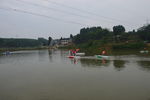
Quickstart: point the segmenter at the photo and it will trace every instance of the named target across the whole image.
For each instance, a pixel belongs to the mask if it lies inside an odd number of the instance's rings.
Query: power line
[[[57,21],[61,21],[61,22],[75,24],[80,25],[89,26],[78,22],[64,20],[57,18],[56,18],[46,15],[41,14],[28,11],[24,10],[17,9],[13,8],[4,8],[0,7],[1,10],[12,11],[21,13],[30,14],[31,15],[43,17],[49,19]]]
[[[24,0],[15,0],[21,2],[22,3],[28,4],[33,6],[36,6],[36,7],[42,7],[42,8],[48,9],[53,11],[56,11],[61,13],[69,14],[69,15],[78,16],[78,17],[84,18],[84,19],[88,19],[88,20],[98,20],[98,19],[94,19],[88,16],[84,16],[84,15],[76,14],[77,13],[67,12],[68,11],[60,10],[60,9],[52,8],[52,7],[47,7],[47,6],[44,6],[39,4],[35,4],[36,3],[28,2],[28,1],[24,1]],[[107,20],[107,22],[109,22],[109,23],[113,23],[114,21],[113,22],[112,21],[111,22]],[[106,20],[106,19],[105,20]],[[105,21],[106,22],[106,21]],[[116,22],[116,21],[115,22]]]
[[[105,16],[92,12],[81,9],[77,8],[67,5],[53,1],[48,0],[44,0],[52,4],[60,6],[71,9],[84,13],[88,14],[89,15],[94,15],[98,17],[104,18],[105,19],[119,22],[124,22],[129,23],[131,22],[128,22],[120,20],[113,18]]]
[[[50,7],[48,7],[41,5],[30,2],[21,0],[15,0],[17,1],[31,5],[44,8],[54,11],[55,11],[68,14],[77,16],[85,18],[89,17],[87,16],[85,16],[77,14],[71,12],[67,12],[63,10],[58,9]]]

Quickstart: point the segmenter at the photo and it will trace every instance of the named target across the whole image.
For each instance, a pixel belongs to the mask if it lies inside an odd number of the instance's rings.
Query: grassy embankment
[[[100,41],[93,41],[91,42],[90,42],[82,44],[74,45],[63,47],[60,48],[63,49],[73,49],[80,48],[80,52],[85,52],[87,56],[88,55],[102,54],[100,53],[104,50],[106,50],[106,51],[108,55],[123,54],[121,53],[126,54],[135,54],[140,52],[138,51],[144,50],[144,48],[148,49],[150,52],[150,45],[148,45],[142,42],[138,42],[124,43],[103,43]]]

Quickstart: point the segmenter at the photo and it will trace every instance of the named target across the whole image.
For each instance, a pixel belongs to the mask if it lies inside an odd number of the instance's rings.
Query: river
[[[69,52],[61,50],[50,50],[52,51],[44,50],[36,50],[34,51],[17,51],[10,55],[4,55],[0,56],[0,100],[150,100],[150,57],[144,55],[138,56],[140,55],[123,55],[111,56],[110,59],[104,60],[106,59],[94,59],[93,57],[89,57],[77,59],[71,59],[67,58]]]

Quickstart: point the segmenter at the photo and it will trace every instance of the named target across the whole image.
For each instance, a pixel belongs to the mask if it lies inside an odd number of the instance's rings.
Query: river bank
[[[80,50],[80,52],[85,52],[87,56],[101,54],[102,51],[105,50],[108,56],[109,55],[117,55],[117,54],[121,55],[128,54],[126,55],[135,54],[143,55],[139,52],[142,51],[145,49],[149,51],[150,51],[150,46],[146,44],[139,43],[125,44],[117,43],[119,44],[113,44],[109,43],[111,44],[99,45],[95,45],[91,44],[93,45],[90,44],[90,46],[87,42],[86,44],[75,45],[60,47],[60,49],[67,49],[65,50],[75,49],[79,48]],[[148,52],[147,54],[149,54]]]
[[[38,50],[45,49],[49,49],[49,47],[47,46],[42,46],[40,47],[26,47],[12,48],[0,48],[0,52],[10,51],[14,51],[27,50]]]

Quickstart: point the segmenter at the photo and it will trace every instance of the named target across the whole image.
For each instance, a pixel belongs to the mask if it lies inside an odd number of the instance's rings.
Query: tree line
[[[113,31],[108,30],[110,29],[99,27],[93,27],[83,28],[81,29],[79,34],[78,34],[73,37],[73,41],[76,45],[87,44],[89,44],[86,46],[90,46],[94,45],[99,46],[101,44],[109,44],[107,43],[113,44],[111,43],[116,44],[121,44],[122,46],[123,42],[125,44],[134,43],[138,44],[137,43],[141,44],[142,43],[146,43],[150,42],[150,24],[146,25],[145,25],[141,27],[135,31],[135,30],[127,32],[126,31],[125,27],[122,25],[118,25],[113,27]],[[140,44],[139,47],[141,46]],[[131,46],[132,48],[132,45]]]
[[[3,48],[19,47],[36,47],[41,46],[48,45],[48,40],[44,39],[45,38],[31,39],[22,39],[8,38],[0,38],[0,47]]]
[[[125,32],[125,27],[121,25],[117,25],[119,26],[114,26],[113,29],[113,31],[111,31],[108,29],[100,27],[94,27],[82,28],[80,31],[80,33],[74,36],[74,42],[77,44],[83,43],[87,42],[91,40],[101,40],[107,37],[111,38],[112,41],[111,42],[117,41],[117,37],[119,40],[119,37],[122,42],[124,40],[125,41],[134,39],[135,40],[139,39],[145,41],[150,42],[150,25],[147,25],[140,28],[136,31],[135,30],[127,32]]]

